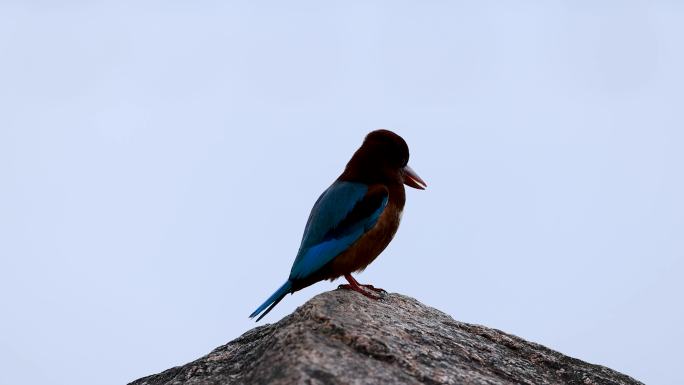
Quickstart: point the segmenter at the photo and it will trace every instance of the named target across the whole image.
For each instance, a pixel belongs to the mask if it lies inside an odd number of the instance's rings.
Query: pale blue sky
[[[429,184],[428,191],[409,190],[404,221],[393,244],[357,279],[414,297],[461,320],[501,329],[590,362],[606,365],[650,384],[679,384],[683,344],[684,197],[684,7],[676,1],[402,2],[274,3],[207,1],[16,2],[3,0],[0,11],[0,384],[121,384],[197,358],[255,326],[246,316],[286,279],[312,203],[342,169],[367,132],[380,127],[395,130],[409,142],[412,166]],[[275,322],[314,295],[337,286],[326,281],[288,297],[263,321]]]

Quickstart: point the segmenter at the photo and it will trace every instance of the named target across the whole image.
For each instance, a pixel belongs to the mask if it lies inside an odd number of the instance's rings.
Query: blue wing
[[[374,226],[387,204],[388,198],[387,189],[383,186],[375,186],[371,189],[367,184],[352,182],[336,181],[319,197],[312,210],[307,223],[300,248],[291,270],[290,280],[304,279],[321,268],[350,246],[367,231]]]

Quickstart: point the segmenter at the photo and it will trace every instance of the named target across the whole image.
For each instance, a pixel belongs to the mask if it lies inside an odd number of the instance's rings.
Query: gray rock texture
[[[279,322],[254,328],[235,340],[190,363],[134,381],[131,385],[250,384],[477,384],[572,384],[595,385],[642,384],[633,378],[601,366],[589,364],[497,330],[456,321],[446,314],[400,294],[384,294],[381,300],[371,300],[355,292],[339,289],[318,295]]]

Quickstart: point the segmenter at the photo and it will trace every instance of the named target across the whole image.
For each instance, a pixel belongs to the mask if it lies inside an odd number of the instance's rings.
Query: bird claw
[[[368,289],[372,290],[379,293],[387,293],[387,291],[381,288],[376,288],[372,285],[368,284],[363,284],[359,286],[361,286]]]
[[[367,297],[375,300],[379,300],[381,297],[378,296],[367,292],[360,287],[347,284],[342,284],[337,287],[340,289],[352,290],[358,292],[363,295]],[[373,288],[371,289],[377,291],[377,289]],[[365,286],[367,285],[362,285]]]

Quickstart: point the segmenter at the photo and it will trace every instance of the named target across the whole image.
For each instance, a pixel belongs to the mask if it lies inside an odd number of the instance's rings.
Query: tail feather
[[[257,322],[263,318],[267,314],[291,291],[292,287],[292,282],[288,280],[275,292],[260,306],[251,314],[250,314],[249,318],[253,318],[263,312],[256,320]]]

